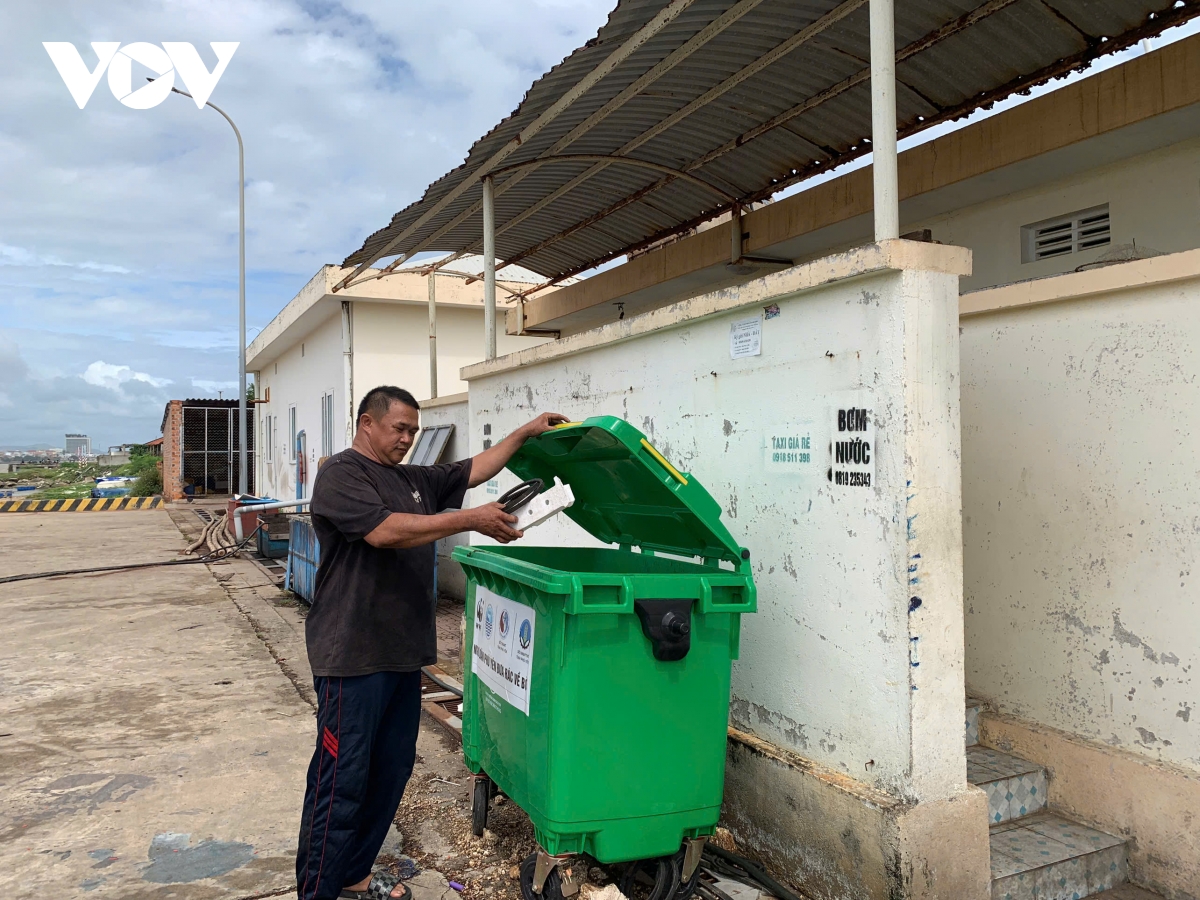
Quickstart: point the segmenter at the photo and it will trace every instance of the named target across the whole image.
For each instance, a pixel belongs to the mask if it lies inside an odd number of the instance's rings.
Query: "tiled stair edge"
[[[1051,776],[1049,810],[1099,830],[1126,838],[1137,837],[1128,844],[1130,879],[1167,897],[1200,897],[1195,888],[1200,882],[1200,831],[1181,826],[1200,806],[1200,772],[1187,770],[1021,718],[987,709],[980,715],[981,744],[1013,754],[1045,767]]]

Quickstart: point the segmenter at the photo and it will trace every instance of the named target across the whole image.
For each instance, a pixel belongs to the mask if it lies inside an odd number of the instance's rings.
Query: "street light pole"
[[[238,481],[238,494],[248,494],[247,445],[246,358],[245,246],[244,147],[240,132],[230,116],[212,102],[206,102],[206,106],[213,108],[231,125],[237,139],[239,151],[239,328],[238,351],[239,384],[238,431],[239,438],[238,455],[239,470]],[[191,94],[173,87],[172,92],[191,98]]]

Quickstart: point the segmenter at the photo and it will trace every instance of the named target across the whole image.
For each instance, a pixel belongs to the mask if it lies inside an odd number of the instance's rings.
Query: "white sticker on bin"
[[[475,591],[475,618],[473,632],[471,669],[480,681],[508,703],[528,716],[529,710],[529,694],[534,648],[535,611],[530,607],[499,595],[478,584]]]

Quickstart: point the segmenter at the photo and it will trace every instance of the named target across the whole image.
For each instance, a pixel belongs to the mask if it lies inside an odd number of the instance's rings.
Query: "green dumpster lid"
[[[523,479],[540,478],[549,486],[556,476],[571,487],[576,503],[564,513],[595,537],[607,543],[630,544],[680,555],[730,560],[737,566],[749,556],[720,521],[721,508],[695,476],[677,471],[650,443],[639,429],[614,416],[595,416],[583,422],[566,424],[527,441],[508,462],[508,468]]]

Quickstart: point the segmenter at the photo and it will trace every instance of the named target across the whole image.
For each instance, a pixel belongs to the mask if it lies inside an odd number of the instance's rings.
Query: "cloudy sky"
[[[62,447],[64,432],[88,432],[97,446],[157,438],[164,402],[171,397],[236,396],[237,229],[236,142],[224,119],[175,95],[148,111],[126,108],[102,79],[83,111],[76,106],[41,42],[73,41],[90,70],[97,63],[90,41],[192,42],[211,70],[216,61],[208,41],[241,42],[211,98],[235,119],[246,141],[248,321],[252,337],[325,262],[339,262],[433,180],[461,162],[472,142],[514,108],[533,80],[598,31],[613,0],[457,0],[453,3],[373,0],[133,0],[129,2],[55,2],[0,5],[0,437],[0,448],[44,444]]]

